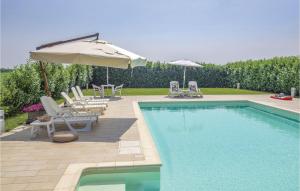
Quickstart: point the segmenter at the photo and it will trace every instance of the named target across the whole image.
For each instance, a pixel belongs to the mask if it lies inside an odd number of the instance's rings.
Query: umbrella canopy
[[[183,88],[184,88],[186,76],[186,67],[202,67],[202,65],[201,65],[189,60],[178,60],[176,61],[168,62],[167,64],[173,65],[182,66],[184,67],[183,82]]]
[[[167,64],[182,66],[187,67],[202,67],[201,65],[189,60],[179,60],[175,61],[169,62]]]
[[[129,65],[133,68],[137,66],[144,66],[146,63],[146,59],[134,53],[128,51],[102,40],[80,40],[56,45],[47,47],[34,51],[29,52],[32,59],[50,63],[56,63],[79,64],[88,65],[103,66],[117,68],[122,68],[126,69]]]
[[[49,91],[47,77],[45,71],[45,67],[43,63],[53,63],[76,64],[101,66],[127,69],[130,65],[132,69],[137,66],[146,66],[146,59],[136,54],[109,43],[103,40],[98,40],[99,33],[67,40],[50,43],[37,47],[35,51],[30,52],[30,59],[41,61],[40,66],[45,83],[45,90],[49,96],[51,94]],[[107,70],[107,84],[108,82],[108,68]],[[96,39],[92,40],[89,38],[96,37]]]

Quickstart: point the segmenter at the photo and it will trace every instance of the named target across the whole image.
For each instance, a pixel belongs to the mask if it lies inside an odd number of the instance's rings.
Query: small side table
[[[46,126],[47,128],[48,137],[51,138],[51,134],[56,131],[55,130],[55,129],[52,118],[48,121],[44,122],[42,122],[38,120],[36,120],[29,124],[32,126],[31,129],[31,137],[35,137],[38,133],[38,132],[41,128],[42,126]]]

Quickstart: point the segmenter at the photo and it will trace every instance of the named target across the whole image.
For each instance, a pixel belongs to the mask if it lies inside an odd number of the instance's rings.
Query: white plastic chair
[[[96,92],[99,92],[101,99],[103,97],[104,93],[104,89],[99,86],[98,86],[94,84],[92,84],[92,85],[94,92],[94,97],[97,97]]]
[[[113,96],[115,96],[118,92],[120,97],[122,96],[122,89],[124,84],[122,84],[120,85],[115,87],[113,91]]]

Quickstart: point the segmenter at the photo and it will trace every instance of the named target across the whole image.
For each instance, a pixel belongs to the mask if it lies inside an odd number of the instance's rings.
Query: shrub
[[[38,104],[34,104],[26,106],[22,109],[22,112],[32,112],[43,111],[44,109],[42,103],[36,103]]]
[[[1,105],[4,107],[6,114],[16,113],[24,106],[30,104],[35,103],[39,101],[40,93],[40,81],[39,74],[36,70],[34,64],[26,64],[18,67],[6,76],[2,83]]]
[[[299,93],[299,81],[300,61],[299,57],[295,56],[289,57],[276,57],[271,59],[242,61],[228,64],[224,66],[227,74],[227,86],[231,87],[235,87],[236,83],[240,83],[241,88],[261,91],[276,92],[290,93],[291,87],[295,87]]]
[[[68,88],[70,81],[70,75],[69,73],[62,64],[47,64],[46,69],[47,78],[48,80],[49,88],[51,92],[52,97],[57,98],[59,98],[62,91],[66,91]],[[42,90],[44,93],[44,85],[43,81],[41,85],[42,86]],[[39,77],[42,79],[44,78]]]

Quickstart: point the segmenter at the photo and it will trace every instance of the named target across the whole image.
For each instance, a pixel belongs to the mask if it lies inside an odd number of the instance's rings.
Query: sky
[[[41,44],[99,32],[101,38],[123,48],[143,56],[152,61],[170,61],[180,59],[189,59],[194,61],[219,64],[241,60],[267,58],[279,56],[299,55],[299,0],[147,0],[112,0],[50,0],[1,0],[1,67],[11,68],[17,65],[24,64],[29,57],[29,52]]]

